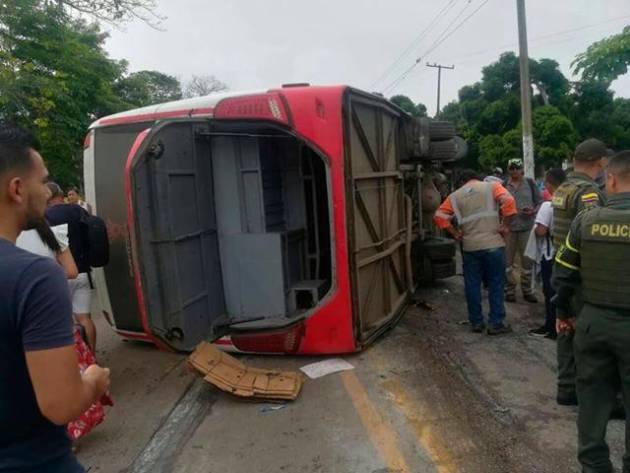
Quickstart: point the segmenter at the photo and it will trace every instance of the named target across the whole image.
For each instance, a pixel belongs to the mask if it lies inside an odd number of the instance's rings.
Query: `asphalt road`
[[[434,311],[422,305],[410,307],[400,324],[364,352],[346,358],[356,369],[306,382],[298,400],[277,410],[266,410],[267,405],[238,401],[210,387],[187,371],[184,356],[161,352],[147,346],[120,340],[99,320],[99,360],[112,368],[114,405],[105,422],[78,444],[78,457],[90,472],[263,473],[287,472],[358,473],[437,473],[577,472],[575,409],[555,406],[555,347],[553,342],[528,336],[526,330],[541,324],[542,305],[508,304],[508,313],[516,333],[496,338],[468,332],[461,277],[456,277],[420,292],[417,296],[434,306]],[[245,357],[241,359],[256,366],[295,370],[315,359],[299,357]],[[619,465],[623,444],[624,423],[611,421],[609,432],[615,463]]]

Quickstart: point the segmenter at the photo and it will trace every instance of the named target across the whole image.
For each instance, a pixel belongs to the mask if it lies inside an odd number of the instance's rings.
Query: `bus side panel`
[[[110,256],[109,263],[104,269],[105,280],[111,303],[112,313],[117,330],[132,332],[144,332],[141,321],[135,286],[134,273],[131,264],[131,250],[129,232],[127,225],[127,210],[124,185],[124,170],[129,151],[139,133],[147,128],[151,124],[141,123],[96,129],[94,139],[94,147],[95,201],[99,216],[104,219],[107,225],[110,242]]]
[[[305,321],[306,328],[304,337],[299,349],[300,354],[318,354],[349,353],[357,350],[349,283],[345,201],[342,99],[345,87],[311,87],[305,90],[301,88],[282,90],[282,94],[287,101],[292,115],[294,128],[297,133],[318,148],[328,159],[329,180],[331,201],[333,255],[333,293],[326,303],[311,317]]]

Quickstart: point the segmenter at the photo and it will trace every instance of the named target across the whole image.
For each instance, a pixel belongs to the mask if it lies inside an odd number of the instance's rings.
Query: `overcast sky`
[[[163,31],[157,31],[140,22],[131,23],[122,30],[112,30],[106,48],[114,59],[128,59],[132,71],[151,69],[174,75],[184,81],[192,75],[212,74],[229,85],[232,90],[273,87],[290,82],[308,82],[312,84],[347,84],[370,91],[384,92],[388,96],[401,93],[426,104],[430,114],[435,114],[437,70],[425,67],[427,61],[456,66],[454,71],[443,71],[442,105],[456,98],[458,89],[480,79],[482,67],[497,59],[502,51],[517,50],[516,0],[168,0],[160,0],[158,12],[165,16]],[[548,57],[558,60],[564,73],[570,76],[570,64],[574,57],[594,41],[618,32],[630,22],[630,0],[526,0],[530,56],[534,58]],[[614,88],[620,96],[630,97],[630,73],[614,83]],[[429,53],[436,40],[453,29],[481,6],[480,10],[440,45]],[[420,56],[422,61],[395,87],[390,87]],[[451,6],[436,24],[433,20],[447,5]],[[392,63],[405,51],[410,52],[391,68]],[[431,25],[429,31],[418,41],[413,42]]]

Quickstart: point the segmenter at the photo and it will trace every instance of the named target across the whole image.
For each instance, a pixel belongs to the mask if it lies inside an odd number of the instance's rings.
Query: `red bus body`
[[[403,143],[403,128],[409,117],[384,99],[343,86],[321,87],[299,86],[246,94],[223,94],[149,107],[101,119],[93,124],[86,140],[85,167],[86,195],[98,214],[107,222],[110,236],[112,261],[107,267],[94,272],[98,293],[106,318],[122,337],[147,341],[166,349],[189,350],[201,339],[211,339],[228,350],[263,353],[338,354],[358,351],[397,321],[405,307],[414,284],[409,278],[408,233],[412,230],[405,219],[404,198],[399,169]],[[208,334],[190,334],[160,327],[151,312],[157,288],[169,282],[156,281],[150,266],[167,273],[171,269],[146,263],[152,247],[141,247],[143,238],[138,232],[146,232],[152,225],[143,223],[150,210],[140,195],[148,171],[138,171],[155,151],[156,143],[172,147],[169,133],[185,137],[189,123],[196,136],[207,135],[211,143],[240,133],[263,137],[278,146],[287,141],[296,149],[309,148],[310,160],[319,155],[325,164],[330,228],[330,276],[326,294],[314,307],[299,311],[293,322],[265,325],[265,321],[236,323],[211,321],[212,329]],[[359,194],[363,182],[375,183],[382,188],[377,198],[365,187],[360,202],[368,195],[380,200],[374,204],[348,201]],[[365,164],[357,165],[354,172],[350,147],[362,148]],[[361,245],[359,231],[373,235],[369,245]],[[362,288],[366,284],[379,286],[379,282],[389,287],[384,289]],[[366,215],[366,204],[368,214],[380,205],[383,213]],[[372,165],[371,175],[359,168]],[[396,221],[388,229],[386,220]]]

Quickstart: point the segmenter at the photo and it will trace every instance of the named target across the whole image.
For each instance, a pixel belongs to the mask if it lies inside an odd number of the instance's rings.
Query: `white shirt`
[[[49,248],[41,239],[36,230],[28,230],[20,233],[17,239],[16,246],[35,254],[53,259],[56,259],[56,255],[54,251]],[[69,243],[68,238],[68,224],[63,224],[51,227],[52,231],[60,246],[62,251],[68,248]]]
[[[546,201],[541,204],[535,220],[535,224],[540,224],[547,227],[549,234],[541,237],[537,236],[537,242],[539,246],[539,252],[545,260],[549,261],[553,258],[554,250],[551,233],[552,233],[553,223],[553,209],[551,201]]]

